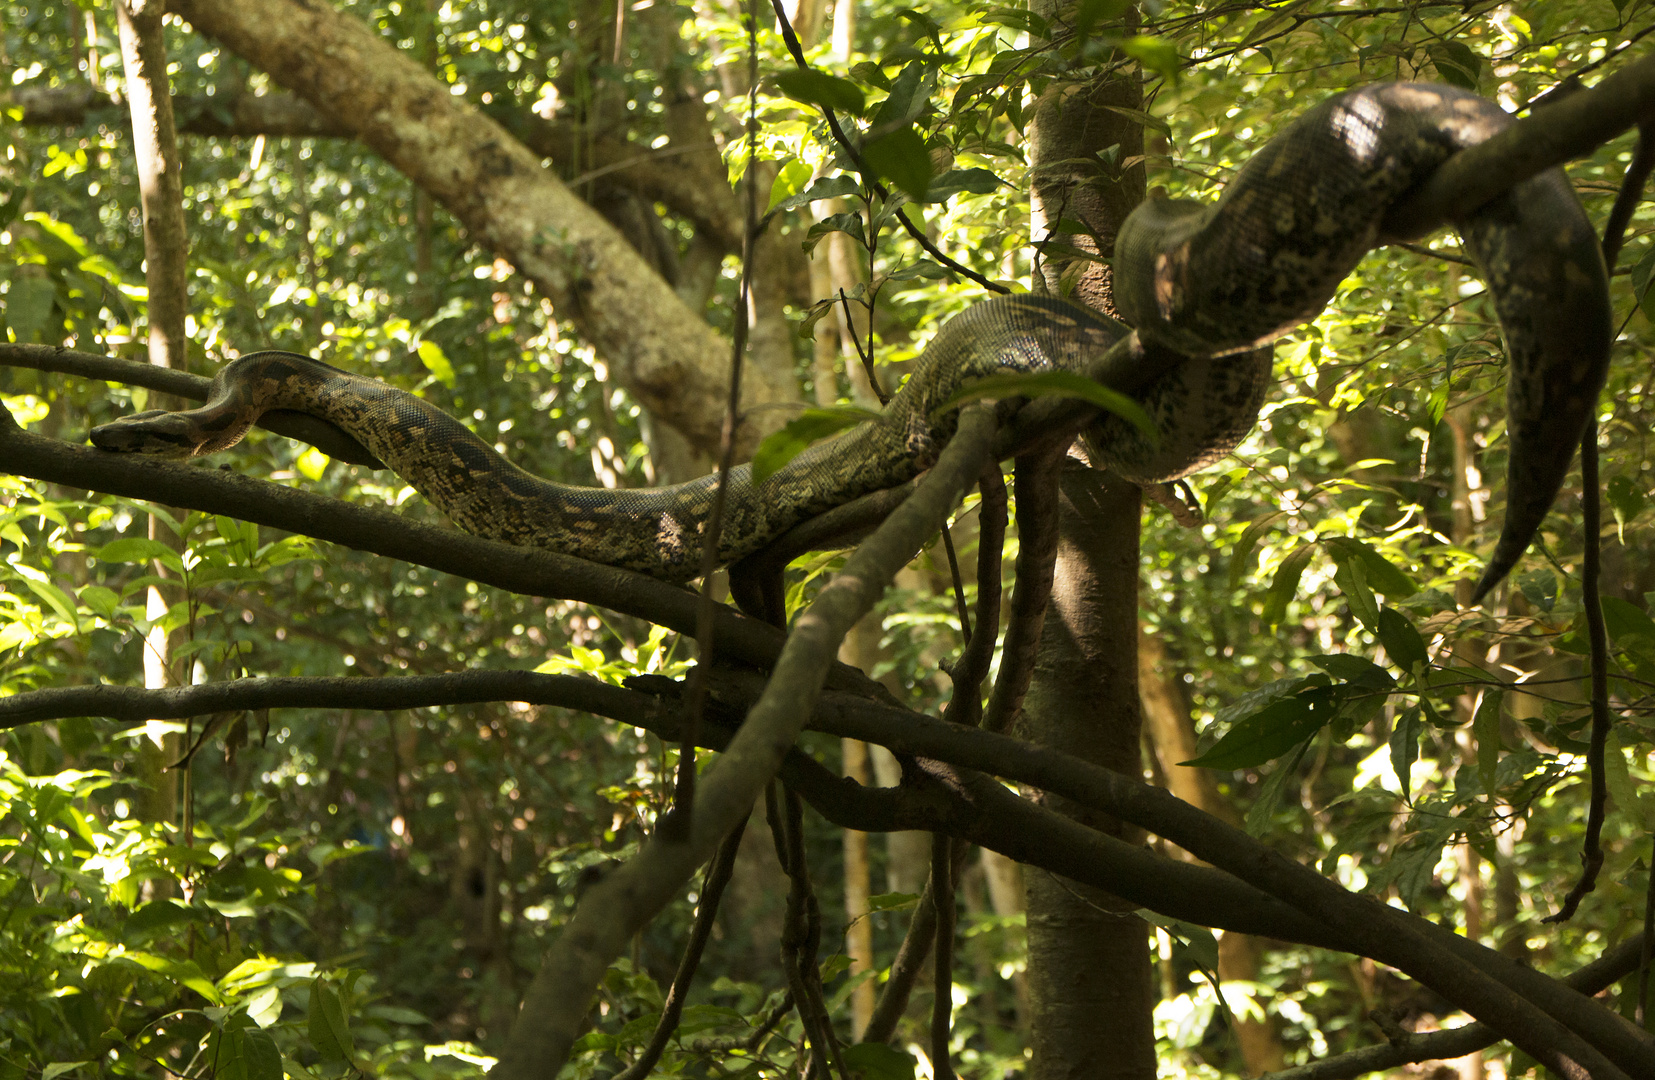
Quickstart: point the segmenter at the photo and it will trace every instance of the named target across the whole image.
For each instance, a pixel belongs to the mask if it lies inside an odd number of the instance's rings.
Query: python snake
[[[1131,327],[1063,300],[1029,295],[997,297],[972,306],[946,323],[923,353],[912,375],[878,419],[807,450],[759,484],[744,465],[732,474],[719,554],[725,564],[753,552],[797,522],[862,495],[905,482],[928,467],[953,431],[953,414],[932,415],[965,380],[1005,370],[1091,370],[1112,349],[1126,348],[1162,370],[1136,397],[1158,424],[1158,442],[1108,414],[1087,433],[1098,462],[1139,483],[1179,478],[1228,454],[1253,425],[1270,383],[1271,341],[1316,317],[1361,257],[1380,242],[1383,216],[1455,151],[1483,141],[1512,122],[1497,105],[1468,92],[1430,83],[1388,83],[1342,93],[1309,110],[1251,157],[1211,205],[1152,198],[1133,211],[1119,232],[1114,259],[1115,304]],[[234,444],[265,409],[311,412],[346,430],[468,532],[520,545],[542,547],[680,582],[696,575],[716,482],[713,477],[651,490],[608,490],[556,484],[519,470],[452,417],[408,393],[297,354],[257,351],[222,368],[202,409],[130,416],[93,430],[92,442],[104,450],[186,456],[215,452]],[[1562,172],[1555,168],[1522,183],[1455,224],[1488,281],[1508,347],[1508,509],[1503,531],[1477,590],[1478,598],[1510,570],[1530,542],[1560,488],[1606,376],[1611,320],[1607,276],[1595,232]]]

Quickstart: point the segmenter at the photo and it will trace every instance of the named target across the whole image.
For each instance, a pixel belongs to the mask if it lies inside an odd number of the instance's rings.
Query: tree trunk
[[[183,218],[181,169],[171,108],[160,0],[120,0],[116,6],[144,224],[149,362],[160,367],[187,368],[185,327],[188,247]],[[166,771],[168,764],[181,758],[183,742],[174,732],[139,742],[138,775],[144,790],[138,801],[138,814],[144,820],[174,824],[178,807],[178,779]],[[163,625],[155,625],[145,637],[143,663],[146,688],[159,689],[172,684],[170,639]],[[168,597],[153,583],[146,592],[146,618],[159,622],[169,609]],[[148,518],[149,538],[176,545],[176,540],[157,517]],[[191,831],[187,815],[183,843],[190,843]],[[165,578],[167,569],[155,563],[154,573]],[[161,407],[177,407],[175,402],[156,402]]]
[[[1136,645],[1140,492],[1136,486],[1070,460],[1062,471],[1059,551],[1037,666],[1023,712],[1022,732],[1027,738],[1131,776],[1142,775]],[[1152,1013],[1156,998],[1147,925],[1133,914],[1133,904],[1038,870],[1026,874],[1032,1031],[1031,1080],[1126,1078],[1150,1080],[1157,1074]],[[1141,77],[1135,67],[1125,71],[1085,84],[1052,84],[1038,102],[1029,132],[1035,241],[1049,238],[1061,218],[1078,220],[1089,234],[1072,237],[1074,245],[1108,258],[1123,217],[1144,197],[1142,164],[1121,171],[1107,164],[1112,146],[1115,162],[1142,155],[1142,128],[1115,108],[1142,110]],[[1109,267],[1096,261],[1042,259],[1045,284],[1103,312],[1113,312]],[[1091,826],[1124,835],[1127,831],[1117,822],[1048,797],[1043,801]],[[1061,18],[1074,4],[1033,4],[1044,17]]]

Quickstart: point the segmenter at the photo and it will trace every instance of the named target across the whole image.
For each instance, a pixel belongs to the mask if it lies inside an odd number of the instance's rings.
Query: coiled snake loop
[[[1088,435],[1103,464],[1140,483],[1181,477],[1226,455],[1252,427],[1269,385],[1272,340],[1316,317],[1363,254],[1379,243],[1383,215],[1456,150],[1481,142],[1511,121],[1496,105],[1468,92],[1430,83],[1388,83],[1345,92],[1310,110],[1256,152],[1212,205],[1152,199],[1131,213],[1116,240],[1115,301],[1131,328],[1063,300],[1024,295],[981,301],[945,324],[880,418],[810,449],[760,484],[744,466],[733,475],[719,555],[726,563],[750,554],[797,522],[862,495],[905,482],[926,467],[952,432],[952,418],[933,422],[932,414],[964,380],[1008,369],[1086,371],[1121,342],[1167,370],[1137,396],[1161,429],[1157,445],[1114,416],[1102,416]],[[567,486],[532,476],[508,462],[453,418],[403,391],[292,353],[258,351],[221,369],[208,404],[197,410],[126,417],[92,431],[94,445],[109,450],[182,456],[214,452],[234,444],[265,409],[312,412],[351,434],[467,531],[516,544],[544,547],[679,582],[695,576],[714,485],[711,477],[672,487],[619,491]],[[1479,597],[1511,568],[1532,539],[1560,487],[1605,378],[1611,332],[1607,277],[1594,230],[1560,169],[1531,178],[1456,224],[1494,297],[1508,349],[1508,499],[1505,526],[1477,591]]]

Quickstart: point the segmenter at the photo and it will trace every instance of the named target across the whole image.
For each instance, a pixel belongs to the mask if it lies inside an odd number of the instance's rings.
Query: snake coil
[[[964,380],[1005,370],[1091,370],[1124,347],[1163,372],[1136,396],[1160,428],[1157,442],[1112,415],[1100,418],[1087,435],[1103,464],[1140,483],[1178,478],[1222,458],[1250,431],[1270,383],[1271,341],[1316,317],[1363,255],[1380,243],[1383,216],[1456,151],[1483,141],[1511,122],[1497,105],[1468,92],[1436,84],[1386,83],[1342,93],[1309,110],[1256,152],[1212,205],[1151,199],[1128,216],[1115,243],[1115,302],[1131,327],[1062,300],[1026,295],[986,299],[948,321],[924,351],[912,376],[879,418],[805,452],[759,484],[744,466],[732,474],[719,558],[727,563],[752,553],[795,523],[862,495],[905,482],[927,467],[952,432],[953,418],[931,416]],[[712,477],[664,488],[616,491],[557,484],[523,472],[449,415],[405,392],[297,354],[267,351],[246,355],[222,368],[202,409],[130,416],[93,430],[92,443],[106,450],[186,457],[233,446],[265,409],[314,413],[350,433],[466,531],[520,545],[543,547],[679,582],[695,576],[715,483]],[[1509,465],[1506,521],[1475,596],[1502,579],[1525,550],[1558,493],[1606,376],[1611,330],[1607,275],[1593,228],[1560,169],[1523,182],[1455,224],[1488,281],[1507,344]]]

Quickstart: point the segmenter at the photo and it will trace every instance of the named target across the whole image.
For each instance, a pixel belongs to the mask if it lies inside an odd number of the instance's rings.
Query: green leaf
[[[115,563],[140,563],[154,560],[182,575],[183,566],[180,554],[167,545],[158,541],[140,537],[117,539],[93,553],[101,561]]]
[[[1018,397],[1030,398],[1052,396],[1076,398],[1118,415],[1129,422],[1153,442],[1159,442],[1159,431],[1154,422],[1139,404],[1126,396],[1078,373],[1066,371],[1005,372],[967,381],[933,412],[933,416],[973,400]]]
[[[860,194],[861,188],[859,181],[855,177],[845,174],[819,177],[804,190],[773,203],[767,212],[767,216],[802,207],[817,201],[856,195]]]
[[[1180,765],[1226,770],[1235,770],[1255,767],[1278,757],[1308,739],[1338,713],[1324,687],[1277,701],[1238,723],[1204,754]]]
[[[922,84],[927,71],[926,64],[916,62],[906,65],[896,79],[892,81],[887,98],[882,103],[870,122],[870,129],[875,132],[912,124],[929,104],[929,93],[922,92]]]
[[[862,147],[862,158],[876,174],[892,183],[912,200],[919,202],[925,200],[933,174],[933,167],[922,137],[913,126],[905,126],[870,140]]]
[[[879,413],[853,406],[837,406],[829,408],[808,409],[763,440],[752,459],[752,482],[756,485],[763,483],[809,446],[831,435],[878,417]]]
[[[977,194],[991,194],[1005,184],[995,173],[985,168],[953,169],[935,178],[931,183],[923,201],[929,203],[942,203],[962,192]]]
[[[1395,681],[1385,669],[1361,657],[1346,653],[1310,656],[1305,659],[1343,682],[1368,690],[1389,691],[1395,687]]]
[[[439,345],[435,342],[425,338],[419,342],[417,353],[421,361],[436,379],[445,386],[451,388],[456,385],[456,376],[452,365]]]
[[[1648,320],[1655,323],[1655,296],[1650,287],[1652,277],[1655,277],[1655,242],[1648,249],[1631,271],[1631,276],[1634,287],[1634,294],[1640,309]]]
[[[1553,610],[1558,592],[1558,582],[1552,571],[1546,568],[1539,568],[1519,575],[1516,583],[1524,596],[1529,602],[1542,611],[1549,613]]]
[[[1440,41],[1427,46],[1426,51],[1438,73],[1444,81],[1462,88],[1475,91],[1478,87],[1481,73],[1485,64],[1481,57],[1465,43],[1458,41]]]
[[[340,1060],[351,1061],[353,1057],[353,1045],[341,1001],[336,991],[327,985],[321,975],[311,983],[308,1006],[308,1033],[313,1047],[327,1060]]]
[[[859,1075],[865,1080],[914,1080],[916,1073],[914,1058],[905,1052],[882,1042],[866,1042],[846,1047],[841,1052],[842,1060],[849,1070]]]
[[[884,911],[899,910],[914,906],[921,897],[917,894],[893,892],[869,897],[867,902],[869,913]]]
[[[62,620],[75,628],[79,632],[79,623],[74,600],[59,587],[47,581],[40,581],[26,575],[23,579],[25,586],[50,607]]]
[[[1286,514],[1280,510],[1267,513],[1251,522],[1238,540],[1230,558],[1229,577],[1229,588],[1233,590],[1240,587],[1242,577],[1247,573],[1252,552],[1267,529]]]
[[[811,69],[796,69],[776,75],[774,82],[786,97],[799,102],[860,116],[864,106],[864,93],[854,82]]]
[[[1396,609],[1386,606],[1379,611],[1377,623],[1377,634],[1392,661],[1405,672],[1416,674],[1423,670],[1430,660],[1424,640],[1410,621]]]
[[[1484,791],[1492,796],[1495,789],[1501,746],[1500,731],[1504,692],[1496,689],[1489,689],[1484,692],[1473,719],[1472,729],[1477,755],[1477,771]]]
[[[12,279],[6,298],[4,317],[19,344],[31,344],[41,341],[50,316],[56,293],[56,285],[49,278],[20,274]]]
[[[48,1064],[43,1068],[41,1080],[55,1080],[60,1077],[85,1067],[91,1066],[95,1063],[91,1061],[68,1061]]]
[[[1627,524],[1636,518],[1645,506],[1646,498],[1645,493],[1626,475],[1617,475],[1609,480],[1606,487],[1606,494],[1616,520],[1620,540],[1624,543],[1624,529]]]
[[[772,188],[766,212],[774,212],[779,204],[800,193],[810,181],[813,170],[810,164],[800,159],[794,159],[781,167],[777,172]]]
[[[1292,758],[1274,769],[1259,787],[1245,816],[1243,826],[1250,835],[1264,836],[1283,793],[1290,779],[1296,776],[1299,763],[1310,746],[1310,739],[1300,743]]]
[[[857,241],[859,245],[866,246],[865,233],[861,214],[853,210],[832,215],[813,224],[807,232],[803,245],[805,251],[810,252],[821,238],[833,232],[845,232]]]
[[[1643,610],[1623,599],[1611,596],[1601,596],[1601,602],[1606,630],[1611,640],[1620,643],[1624,637],[1643,636],[1655,642],[1655,621]]]
[[[1366,574],[1366,580],[1372,588],[1392,599],[1408,598],[1418,592],[1418,586],[1404,573],[1387,560],[1381,553],[1363,541],[1348,537],[1328,537],[1324,541],[1337,560],[1341,551],[1362,560]]]
[[[1421,710],[1416,706],[1408,709],[1398,717],[1389,742],[1391,765],[1400,783],[1404,800],[1411,801],[1411,767],[1418,757],[1418,745],[1421,726]]]
[[[1156,36],[1138,35],[1123,42],[1120,47],[1127,55],[1139,61],[1142,66],[1173,82],[1180,76],[1181,60],[1174,45],[1168,40]]]
[[[1285,615],[1287,605],[1296,594],[1303,573],[1315,549],[1314,544],[1303,544],[1289,553],[1279,565],[1266,594],[1261,616],[1265,624],[1273,628],[1280,624]],[[1232,574],[1237,563],[1232,557]]]
[[[1330,546],[1330,553],[1334,558],[1337,566],[1335,581],[1359,621],[1371,631],[1377,629],[1378,617],[1378,605],[1367,583],[1364,561],[1347,550]]]

